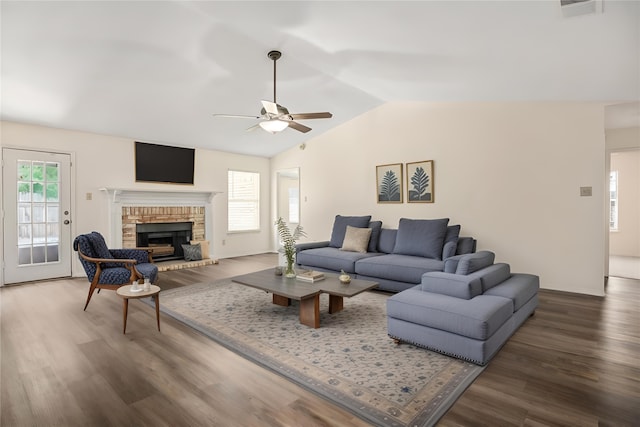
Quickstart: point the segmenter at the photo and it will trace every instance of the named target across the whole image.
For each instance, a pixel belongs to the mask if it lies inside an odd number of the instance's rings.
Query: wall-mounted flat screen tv
[[[162,145],[135,141],[135,173],[137,182],[156,182],[186,184],[194,184],[194,175],[195,149]]]

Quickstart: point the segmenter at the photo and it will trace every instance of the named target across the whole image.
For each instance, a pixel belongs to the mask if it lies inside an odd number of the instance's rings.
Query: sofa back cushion
[[[495,253],[488,251],[481,251],[476,253],[464,256],[459,259],[455,273],[458,274],[467,275],[489,266],[492,265],[495,259]],[[445,265],[445,271],[447,270]]]
[[[428,272],[423,275],[420,287],[422,291],[430,292],[468,300],[482,294],[482,288],[481,279],[477,277],[462,275],[449,274],[442,272]]]
[[[443,251],[444,241],[447,230],[448,218],[428,220],[424,219],[413,220],[415,219],[400,218],[397,237],[393,253],[397,254],[417,256],[433,259],[441,260]]]
[[[380,236],[382,225],[382,221],[370,221],[368,227],[372,229],[368,247],[367,252],[378,252],[378,244]]]
[[[398,229],[380,229],[380,235],[378,243],[378,252],[385,253],[389,254],[393,252],[395,245]]]
[[[458,241],[461,225],[452,225],[447,227],[443,248],[442,259],[446,259],[452,256],[456,255]]]
[[[471,237],[459,237],[457,243],[457,247],[456,254],[465,254],[474,253],[476,250],[476,245],[477,241]]]
[[[360,228],[367,228],[369,224],[371,217],[370,215],[366,216],[346,216],[336,215],[333,227],[329,247],[341,248],[344,240],[347,225]]]
[[[480,277],[482,288],[483,293],[501,283],[505,281],[511,277],[510,268],[509,264],[503,263],[498,263],[490,266],[478,272],[471,275],[472,276],[478,275]]]

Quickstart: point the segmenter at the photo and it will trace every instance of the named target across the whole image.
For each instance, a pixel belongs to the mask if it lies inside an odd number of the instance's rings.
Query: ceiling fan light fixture
[[[265,130],[271,133],[281,132],[288,127],[288,122],[286,121],[275,119],[270,119],[272,120],[263,121],[258,124]]]

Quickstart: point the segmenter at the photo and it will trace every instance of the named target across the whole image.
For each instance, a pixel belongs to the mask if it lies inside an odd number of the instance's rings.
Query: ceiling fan
[[[278,132],[282,131],[288,127],[303,133],[309,132],[312,129],[294,120],[301,120],[331,118],[332,114],[328,112],[304,113],[290,113],[288,109],[276,103],[276,62],[281,56],[281,51],[272,50],[267,55],[273,62],[274,71],[273,72],[273,102],[262,100],[262,108],[259,116],[222,114],[213,114],[214,117],[246,118],[253,119],[261,119],[262,121],[248,128],[247,131],[251,131],[259,127],[263,128],[266,131],[274,134]]]

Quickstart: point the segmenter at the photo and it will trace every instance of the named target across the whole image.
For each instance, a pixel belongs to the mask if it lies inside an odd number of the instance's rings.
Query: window
[[[253,231],[258,231],[260,227],[260,177],[259,173],[228,170],[228,232]]]
[[[289,224],[298,224],[299,222],[300,201],[299,198],[299,188],[293,187],[288,189],[289,211]]]
[[[618,230],[618,171],[611,171],[610,174],[610,230],[614,231]]]

